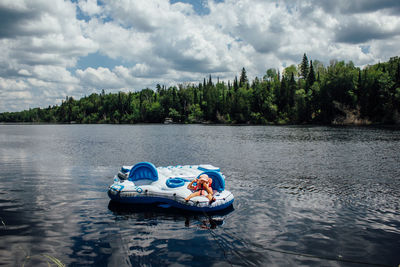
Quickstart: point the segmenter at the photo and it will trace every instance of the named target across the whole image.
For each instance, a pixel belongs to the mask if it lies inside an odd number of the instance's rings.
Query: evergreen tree
[[[243,87],[245,86],[249,87],[246,85],[248,84],[248,80],[245,68],[243,66],[241,73],[239,83],[239,87]]]
[[[177,122],[200,122],[206,120],[212,122],[245,123],[249,122],[258,124],[273,123],[331,123],[350,113],[369,120],[373,123],[395,123],[397,114],[400,110],[400,57],[393,57],[389,61],[365,67],[363,70],[356,68],[352,62],[332,61],[329,67],[325,67],[318,60],[308,61],[305,53],[298,69],[294,66],[286,67],[281,76],[276,69],[268,69],[263,79],[254,78],[250,87],[246,72],[243,67],[239,81],[237,77],[226,85],[219,81],[214,85],[210,76],[198,84],[180,85],[167,88],[163,85],[157,84],[155,90],[145,89],[138,92],[121,92],[105,94],[103,89],[99,94],[95,93],[77,100],[67,96],[60,105],[50,106],[46,108],[35,108],[18,112],[8,112],[0,113],[0,122],[54,122],[69,123],[73,121],[77,123],[118,123],[161,122],[168,116]],[[301,76],[296,82],[297,70]],[[317,72],[317,80],[314,73]]]
[[[308,88],[309,87],[311,87],[314,83],[316,79],[315,78],[315,74],[312,62],[312,61],[311,59],[310,64],[309,71],[307,77]]]
[[[308,59],[306,55],[306,54],[305,52],[303,56],[302,63],[300,65],[300,74],[301,78],[306,79],[309,72],[309,66]]]
[[[296,88],[296,83],[294,77],[294,73],[291,73],[291,76],[289,81],[288,90],[288,102],[289,108],[293,108],[294,106],[294,100]]]

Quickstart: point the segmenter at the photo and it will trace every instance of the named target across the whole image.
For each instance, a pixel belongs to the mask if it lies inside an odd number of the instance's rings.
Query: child
[[[196,196],[202,196],[202,195],[206,196],[209,200],[209,205],[210,205],[216,200],[213,196],[213,191],[211,187],[212,179],[207,176],[209,175],[203,174],[197,179],[194,179],[194,180],[190,182],[187,188],[191,190],[195,190],[195,192],[194,192],[184,199],[187,202],[192,198]],[[197,184],[196,186],[192,186],[195,181]]]

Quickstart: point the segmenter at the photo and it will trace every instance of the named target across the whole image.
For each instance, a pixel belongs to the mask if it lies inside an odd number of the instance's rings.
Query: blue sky
[[[30,1],[26,0],[2,0],[0,7],[0,112],[13,111],[59,104],[67,96],[78,98],[97,92],[137,91],[146,88],[154,88],[157,83],[169,86],[181,83],[197,83],[210,75],[226,81],[231,80],[245,67],[250,78],[262,77],[268,68],[276,68],[282,71],[286,67],[301,62],[303,53],[307,53],[309,59],[318,60],[327,66],[331,59],[352,61],[358,66],[382,62],[400,54],[400,0],[390,0],[217,0],[180,1],[174,0],[116,0],[112,1],[78,0],[71,1],[55,0]]]

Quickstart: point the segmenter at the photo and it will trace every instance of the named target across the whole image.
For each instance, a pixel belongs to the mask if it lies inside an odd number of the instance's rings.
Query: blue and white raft
[[[219,168],[209,165],[194,165],[159,167],[156,168],[152,163],[146,162],[142,162],[132,166],[123,166],[119,172],[114,178],[114,183],[108,188],[108,194],[112,201],[122,203],[145,204],[154,203],[158,203],[165,207],[174,207],[187,210],[208,212],[222,210],[231,206],[234,200],[233,194],[225,189],[225,179]],[[206,174],[213,180],[211,185],[216,201],[210,204],[206,196],[197,196],[192,198],[186,203],[185,198],[193,192],[186,187],[192,180],[198,178],[201,174]]]

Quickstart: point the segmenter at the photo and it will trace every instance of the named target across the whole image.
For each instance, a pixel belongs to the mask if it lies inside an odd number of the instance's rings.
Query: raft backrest
[[[128,180],[132,181],[136,181],[144,179],[152,180],[153,181],[157,181],[158,179],[158,173],[156,168],[152,163],[148,162],[140,162],[133,166],[129,173],[129,175]]]
[[[218,191],[221,192],[225,189],[225,180],[221,173],[216,171],[204,171],[196,178],[198,178],[203,174],[207,174],[211,179],[212,177],[212,182],[211,186],[213,189]]]

